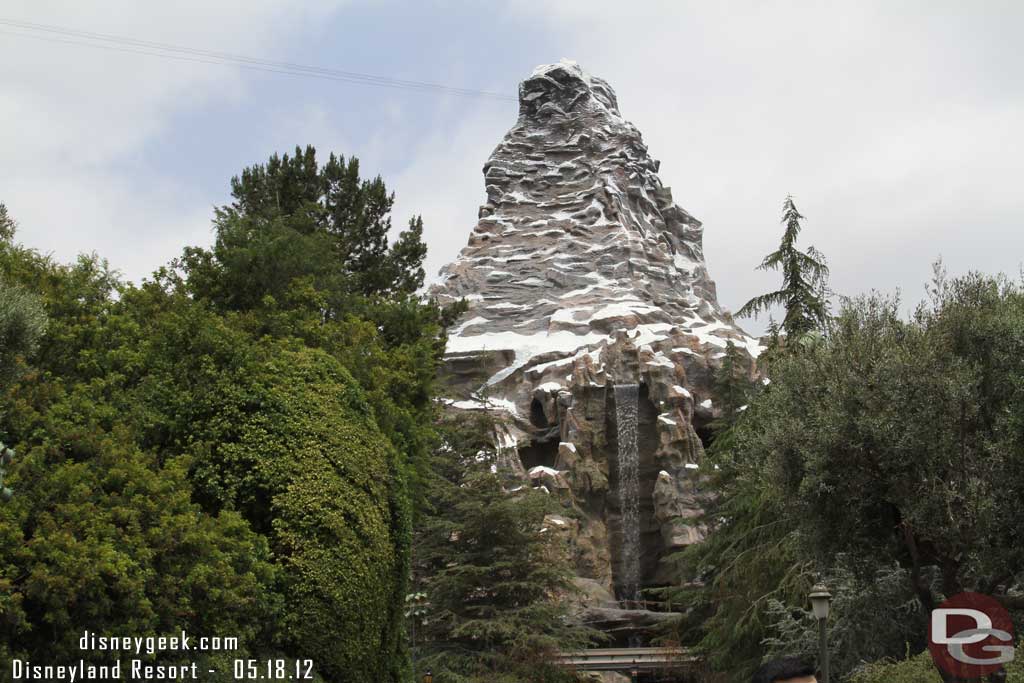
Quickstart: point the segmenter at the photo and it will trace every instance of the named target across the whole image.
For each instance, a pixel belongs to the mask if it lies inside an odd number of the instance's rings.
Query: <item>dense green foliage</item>
[[[164,634],[182,627],[195,633],[236,634],[252,646],[265,641],[263,631],[278,602],[271,591],[279,573],[271,560],[269,545],[234,511],[206,515],[191,499],[186,458],[164,460],[140,447],[139,430],[131,416],[132,399],[125,390],[141,337],[129,317],[118,315],[103,266],[88,258],[71,267],[58,266],[35,254],[7,245],[2,252],[4,276],[44,285],[42,294],[51,322],[34,369],[4,396],[4,440],[18,444],[20,457],[10,478],[19,493],[0,513],[0,553],[5,657],[91,658],[78,650],[77,639],[85,629]],[[51,345],[54,337],[67,342],[62,354]]]
[[[16,352],[25,372],[0,396],[0,439],[19,448],[9,479],[19,494],[0,513],[0,655],[75,661],[81,631],[144,635],[184,630],[197,635],[239,636],[243,650],[209,658],[224,668],[232,657],[271,655],[313,659],[324,681],[400,681],[409,675],[402,606],[408,575],[413,505],[409,483],[418,481],[435,442],[433,398],[446,314],[413,295],[423,278],[422,223],[416,218],[393,245],[387,239],[392,201],[381,180],[361,181],[357,161],[332,158],[322,169],[310,148],[247,170],[232,182],[235,203],[217,211],[213,249],[187,248],[182,258],[139,287],[124,284],[95,256],[64,266],[6,239],[0,248],[0,281],[38,298],[49,321],[44,335]]]
[[[918,651],[925,646],[924,636],[927,628],[927,612],[921,607],[907,583],[907,571],[899,566],[879,567],[868,577],[869,569],[862,570],[861,575],[851,570],[847,558],[841,558],[823,579],[833,595],[829,632],[832,670],[840,674],[851,672],[864,663],[898,655],[907,650]],[[801,595],[789,604],[773,598],[769,603],[767,612],[768,636],[762,643],[767,657],[794,655],[814,657],[818,650],[818,628],[811,609],[799,609]]]
[[[715,478],[718,501],[705,513],[710,532],[707,539],[672,558],[701,580],[697,585],[687,584],[669,593],[673,601],[690,606],[679,627],[682,632],[677,639],[697,647],[715,670],[728,672],[730,681],[738,683],[748,681],[761,662],[765,651],[763,643],[772,624],[772,606],[775,601],[798,606],[812,584],[812,566],[802,555],[798,535],[782,516],[782,501],[771,491],[729,469],[725,469]],[[730,439],[728,431],[719,435],[708,456],[712,461],[722,457],[723,447]]]
[[[943,680],[936,670],[928,652],[924,652],[902,661],[881,661],[861,668],[850,679],[850,683],[943,683]],[[1024,653],[1018,645],[1016,659],[1006,667],[1007,681],[1012,682],[1024,679]]]
[[[0,279],[0,389],[5,388],[15,377],[22,365],[22,359],[35,351],[45,328],[45,314],[37,297],[23,288],[9,282],[5,279]],[[0,243],[10,246],[16,231],[16,225],[13,219],[9,217],[5,206],[0,203]]]
[[[823,327],[828,317],[828,301],[826,291],[828,269],[823,255],[812,246],[805,253],[796,248],[796,241],[801,229],[800,220],[804,219],[797,209],[791,196],[787,196],[784,203],[782,223],[786,226],[778,249],[766,256],[758,267],[762,270],[782,270],[783,281],[780,289],[751,299],[738,310],[736,315],[740,317],[755,316],[776,306],[784,306],[785,314],[781,328],[794,340],[806,333]]]
[[[950,282],[938,277],[931,305],[922,305],[909,323],[898,319],[895,301],[864,299],[846,308],[838,319],[828,345],[777,367],[778,384],[771,386],[771,410],[794,414],[799,402],[802,419],[769,445],[751,433],[748,449],[759,449],[792,499],[810,543],[830,557],[841,552],[899,562],[910,570],[910,583],[925,608],[932,608],[940,594],[949,595],[968,589],[1000,596],[1018,580],[1024,558],[1018,536],[1024,517],[1018,502],[1024,492],[1024,415],[1020,410],[1024,397],[1024,295],[1018,287],[1002,280],[973,275]],[[925,571],[932,567],[941,574],[938,591],[927,580]]]
[[[443,425],[444,446],[437,454],[431,482],[431,506],[416,537],[416,572],[427,602],[418,629],[419,671],[431,670],[438,683],[515,683],[526,680],[542,683],[558,683],[575,680],[572,674],[551,663],[552,653],[584,647],[594,633],[568,621],[568,599],[573,591],[567,551],[549,514],[566,512],[549,496],[534,489],[508,489],[506,481],[490,469],[496,462],[492,423],[483,415],[479,420],[449,421]]]
[[[740,419],[717,440],[711,454],[720,468],[721,503],[710,513],[719,525],[708,543],[691,551],[688,558],[706,573],[707,583],[694,600],[707,619],[700,643],[740,681],[763,654],[813,650],[814,626],[805,609],[808,584],[817,577],[830,581],[838,598],[831,631],[838,675],[845,677],[861,662],[918,651],[924,646],[926,614],[944,598],[967,589],[992,595],[1017,610],[1022,561],[1019,531],[1024,522],[1018,501],[1024,493],[1024,412],[1024,291],[1004,279],[970,275],[949,282],[940,272],[931,290],[933,298],[908,320],[899,317],[897,301],[875,296],[848,301],[817,342],[773,350],[769,367],[771,383],[759,390]]]
[[[177,265],[184,275],[174,271],[163,273],[170,287],[233,317],[236,324],[255,336],[295,337],[338,358],[364,389],[382,431],[408,461],[414,498],[422,499],[421,478],[435,440],[432,429],[437,371],[445,343],[442,329],[452,314],[420,300],[414,292],[423,282],[422,220],[414,218],[390,247],[387,240],[393,198],[380,178],[360,180],[358,160],[332,156],[321,167],[311,146],[249,168],[232,180],[233,204],[219,209],[215,219],[216,238],[212,249],[188,248]]]

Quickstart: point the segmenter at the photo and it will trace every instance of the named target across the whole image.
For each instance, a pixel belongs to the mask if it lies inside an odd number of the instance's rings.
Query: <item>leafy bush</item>
[[[929,653],[925,651],[913,657],[900,661],[882,661],[863,666],[850,677],[850,683],[945,683],[936,669]],[[1017,658],[1006,667],[1007,679],[1010,683],[1020,680],[1024,677],[1024,657],[1021,657],[1021,649],[1018,645]]]

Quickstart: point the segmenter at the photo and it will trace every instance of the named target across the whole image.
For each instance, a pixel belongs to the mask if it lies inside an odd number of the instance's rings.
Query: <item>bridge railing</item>
[[[599,648],[573,652],[561,653],[557,658],[558,662],[564,666],[586,671],[623,671],[635,668],[643,670],[668,669],[692,665],[700,661],[699,657],[692,654],[685,648],[671,647],[637,647],[633,648]]]

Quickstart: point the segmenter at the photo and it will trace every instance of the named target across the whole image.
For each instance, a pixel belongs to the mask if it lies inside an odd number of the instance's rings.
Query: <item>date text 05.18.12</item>
[[[261,680],[265,681],[282,680],[313,680],[313,660],[307,659],[292,660],[278,659],[269,659],[265,660],[249,659],[243,660],[234,660],[234,679],[250,681]]]

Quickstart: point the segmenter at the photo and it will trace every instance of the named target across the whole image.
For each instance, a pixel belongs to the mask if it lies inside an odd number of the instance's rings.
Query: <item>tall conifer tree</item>
[[[792,196],[787,196],[784,203],[782,222],[785,227],[779,248],[766,256],[757,268],[761,270],[782,270],[783,281],[780,289],[753,298],[743,305],[736,315],[740,317],[755,317],[777,305],[785,308],[785,314],[781,327],[789,337],[794,339],[806,333],[823,327],[828,317],[827,280],[829,271],[824,256],[812,246],[804,253],[795,246],[801,227],[800,221],[804,219],[795,206]]]

